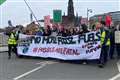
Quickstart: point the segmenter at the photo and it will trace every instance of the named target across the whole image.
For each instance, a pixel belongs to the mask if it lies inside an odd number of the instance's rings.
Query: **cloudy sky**
[[[0,6],[0,27],[3,27],[8,25],[7,22],[8,20],[12,20],[13,25],[19,24],[23,24],[31,22],[30,21],[30,20],[29,16],[30,12],[24,1],[25,0],[7,0],[5,3]],[[89,16],[95,15],[96,14],[100,14],[108,12],[116,11],[120,11],[120,0],[73,0],[74,2],[75,13],[78,12],[79,16],[87,17],[86,16],[87,8],[89,8],[93,10],[93,14],[92,12]],[[32,9],[37,18],[38,19],[42,19],[43,17],[43,16],[47,15],[51,15],[51,19],[52,17],[52,13],[54,9],[61,9],[63,13],[65,12],[67,16],[67,8],[68,0],[27,0],[28,3]]]

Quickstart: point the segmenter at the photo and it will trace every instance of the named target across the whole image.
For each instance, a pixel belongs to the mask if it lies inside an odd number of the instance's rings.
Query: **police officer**
[[[100,42],[102,46],[101,51],[101,53],[99,61],[99,65],[97,65],[101,68],[105,67],[104,66],[107,62],[108,55],[109,53],[110,39],[110,34],[109,29],[106,28],[105,23],[104,21],[99,22],[101,23],[96,23],[97,28],[99,29],[101,34],[100,35]]]
[[[13,50],[17,57],[17,45],[16,41],[15,30],[13,30],[9,35],[8,33],[9,38],[8,36],[8,59],[12,58],[11,57],[11,54],[12,50]]]

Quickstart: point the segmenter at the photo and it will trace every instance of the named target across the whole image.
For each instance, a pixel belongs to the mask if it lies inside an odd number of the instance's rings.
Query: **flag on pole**
[[[50,27],[50,15],[46,15],[48,16],[44,16],[44,25],[46,28],[49,24]]]
[[[53,10],[53,19],[54,23],[58,23],[62,22],[62,10]]]
[[[110,15],[106,15],[105,18],[105,22],[107,27],[109,27],[111,22],[111,18]]]
[[[4,3],[6,0],[0,0],[0,5]]]
[[[88,12],[92,13],[93,12],[92,9],[88,9]]]

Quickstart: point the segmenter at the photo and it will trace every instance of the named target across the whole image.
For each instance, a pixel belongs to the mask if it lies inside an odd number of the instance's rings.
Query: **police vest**
[[[109,34],[108,35],[106,31],[102,31],[100,37],[100,42],[102,45],[106,45],[106,46],[110,45],[110,38],[109,36],[108,38]]]
[[[12,33],[11,33],[9,38],[8,39],[8,44],[16,44],[16,42],[15,35]]]

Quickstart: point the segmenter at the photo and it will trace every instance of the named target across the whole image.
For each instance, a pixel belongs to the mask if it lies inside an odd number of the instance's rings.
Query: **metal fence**
[[[8,38],[5,34],[1,33],[0,34],[0,46],[7,46],[7,40]]]

